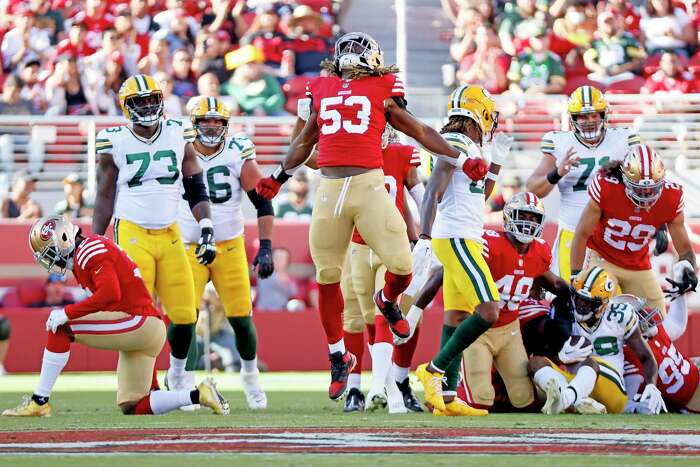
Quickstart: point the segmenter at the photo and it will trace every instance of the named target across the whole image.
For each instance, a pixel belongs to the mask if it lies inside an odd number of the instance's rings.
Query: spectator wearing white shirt
[[[44,86],[39,80],[39,75],[41,64],[38,59],[34,58],[28,60],[23,63],[20,75],[23,84],[20,94],[21,99],[32,102],[34,113],[42,113],[46,111],[47,105],[46,95]]]
[[[3,61],[3,67],[7,70],[14,71],[22,62],[31,58],[37,58],[43,61],[48,53],[51,44],[48,32],[42,29],[35,27],[35,17],[33,11],[26,11],[15,17],[15,27],[9,31],[4,35],[0,49]]]
[[[684,58],[688,58],[688,48],[695,44],[695,34],[689,17],[682,8],[674,8],[671,0],[647,0],[646,7],[641,10],[642,14],[640,25],[643,43],[649,56],[666,52],[675,52]]]

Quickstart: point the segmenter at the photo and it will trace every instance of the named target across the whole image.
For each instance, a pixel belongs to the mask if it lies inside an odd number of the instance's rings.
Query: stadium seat
[[[645,83],[645,79],[641,77],[635,77],[635,78],[628,80],[617,82],[612,84],[607,88],[606,93],[615,94],[637,94]]]

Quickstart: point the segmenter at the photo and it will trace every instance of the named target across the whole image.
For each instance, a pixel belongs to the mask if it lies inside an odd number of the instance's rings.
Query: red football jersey
[[[103,236],[91,235],[76,247],[73,259],[73,273],[80,286],[91,291],[92,295],[81,302],[66,306],[65,311],[70,320],[98,311],[119,311],[138,316],[160,316],[140,275],[137,265],[128,257],[126,253],[111,240]]]
[[[403,188],[406,178],[411,167],[416,167],[420,166],[420,151],[413,146],[400,144],[389,144],[383,151],[383,155],[384,165],[383,169],[384,173],[385,186],[390,195],[394,200],[397,207],[403,216],[405,213],[405,192]],[[361,244],[365,243],[358,231],[354,229],[352,241]]]
[[[367,77],[351,80],[345,80],[338,77],[319,77],[309,83],[306,92],[317,112],[317,121],[319,129],[318,151],[318,167],[337,166],[350,166],[370,168],[381,168],[383,163],[381,144],[381,137],[386,125],[385,107],[384,102],[391,97],[404,97],[404,85],[396,75],[388,74],[380,77]]]
[[[657,326],[658,331],[657,335],[647,340],[658,366],[658,377],[656,385],[659,389],[669,409],[683,409],[697,391],[700,380],[700,372],[696,366],[686,358],[676,349],[664,328],[663,323]],[[642,366],[636,354],[630,351],[625,351],[625,374],[642,374]]]
[[[540,301],[530,298],[526,298],[520,302],[519,311],[519,317],[521,328],[531,321],[537,318],[548,315],[550,310],[550,305],[544,301]]]
[[[623,268],[633,270],[645,270],[651,268],[649,249],[649,243],[661,225],[671,222],[684,208],[683,188],[679,185],[671,182],[665,182],[660,199],[648,210],[638,207],[626,196],[624,184],[613,177],[605,177],[599,173],[589,185],[588,192],[592,200],[598,204],[602,212],[600,220],[586,245],[597,252],[603,259]]]
[[[507,238],[505,232],[486,230],[483,236],[484,243],[483,254],[498,288],[500,297],[500,317],[493,327],[499,327],[510,323],[519,317],[521,302],[528,299],[530,291],[535,279],[549,270],[552,257],[551,250],[547,243],[538,238],[531,242],[525,254],[520,254]]]

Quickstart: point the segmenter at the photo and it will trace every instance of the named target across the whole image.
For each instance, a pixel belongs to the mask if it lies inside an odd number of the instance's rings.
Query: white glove
[[[559,352],[558,357],[561,362],[565,364],[570,364],[583,361],[591,355],[593,348],[592,344],[584,338],[580,338],[576,344],[572,344],[572,337],[570,337]]]
[[[410,329],[409,336],[404,338],[399,337],[394,334],[393,339],[394,345],[402,345],[409,341],[413,336],[422,316],[423,310],[416,306],[412,306],[406,316],[406,319],[409,324]]]
[[[645,403],[649,409],[650,414],[658,414],[662,411],[667,412],[667,407],[666,409],[665,403],[659,390],[655,385],[651,384],[647,384],[642,394],[639,403]]]
[[[416,242],[412,252],[413,268],[413,276],[419,276],[426,275],[429,271],[432,258],[432,244],[430,239],[421,239]]]
[[[672,276],[674,281],[679,282],[683,281],[683,276],[685,271],[694,272],[694,269],[691,263],[687,260],[683,260],[676,263],[672,266]]]
[[[49,316],[46,322],[46,330],[55,333],[60,326],[68,322],[68,318],[63,308],[56,308],[51,311]]]
[[[492,142],[491,157],[491,163],[497,164],[503,166],[509,155],[514,138],[505,134],[506,133],[499,132],[494,137]]]

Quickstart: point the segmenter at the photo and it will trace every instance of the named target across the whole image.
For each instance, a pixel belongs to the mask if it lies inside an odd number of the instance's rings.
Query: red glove
[[[255,188],[257,193],[264,198],[268,200],[272,200],[278,193],[282,185],[272,177],[268,177],[266,178],[261,178],[257,183]]]
[[[473,181],[477,181],[481,180],[486,177],[488,171],[488,167],[482,158],[474,157],[476,158],[468,158],[464,163],[462,167],[463,172]]]

